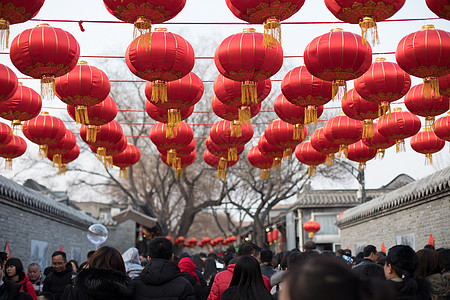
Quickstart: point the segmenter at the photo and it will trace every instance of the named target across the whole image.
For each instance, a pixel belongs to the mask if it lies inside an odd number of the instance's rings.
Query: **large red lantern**
[[[175,244],[177,244],[179,246],[184,244],[185,238],[182,236],[180,236],[175,239]]]
[[[105,168],[112,168],[113,166],[113,156],[117,155],[123,152],[126,148],[128,143],[127,140],[126,136],[123,135],[121,139],[114,145],[105,149],[105,155],[103,158],[103,160]],[[98,148],[93,146],[89,145],[89,147],[94,153],[98,153]]]
[[[104,4],[108,11],[117,18],[127,23],[134,24],[134,32],[133,37],[135,38],[141,34],[149,33],[151,29],[151,24],[160,24],[175,17],[183,8],[185,6],[186,0],[174,0],[170,1],[150,0],[103,0]]]
[[[361,121],[355,120],[342,114],[331,118],[325,123],[324,130],[324,134],[327,139],[332,143],[341,145],[339,151],[343,151],[345,156],[347,157],[348,145],[352,144],[358,141],[362,138],[362,131],[363,125]]]
[[[260,176],[261,179],[267,179],[269,178],[270,170],[273,164],[274,159],[266,156],[259,150],[258,146],[254,146],[249,150],[247,154],[247,158],[250,164],[254,167],[258,168],[262,170]]]
[[[371,137],[362,138],[363,143],[369,147],[370,147],[377,150],[377,156],[381,159],[383,159],[385,154],[385,149],[389,148],[394,145],[396,144],[396,140],[387,138],[380,134],[378,130],[378,125],[376,122],[374,125],[374,135]]]
[[[106,156],[106,149],[114,147],[123,137],[123,131],[119,123],[114,120],[104,125],[97,126],[96,138],[95,142],[87,141],[87,132],[88,130],[86,125],[82,125],[80,129],[80,135],[83,140],[89,145],[97,148],[97,152],[99,160],[100,160]]]
[[[175,177],[182,177],[183,175],[183,169],[191,165],[195,160],[197,156],[196,151],[193,151],[192,153],[186,156],[178,157],[176,157],[175,162],[170,164],[166,163],[167,161],[167,157],[163,156],[165,155],[160,154],[162,161],[168,165],[174,168],[175,172]]]
[[[126,148],[120,153],[113,156],[113,164],[121,169],[120,170],[119,176],[122,177],[127,178],[127,168],[137,163],[140,159],[140,152],[139,148],[132,144],[128,143]]]
[[[279,232],[278,229],[274,228],[276,229],[273,229],[272,233],[273,235],[273,239],[275,243],[277,241],[279,236]]]
[[[308,176],[311,177],[316,173],[316,169],[318,165],[325,163],[327,159],[327,155],[316,150],[312,146],[310,141],[307,141],[300,144],[295,150],[295,154],[298,160],[302,163],[309,166],[308,171]]]
[[[53,167],[57,164],[59,168],[60,167],[62,163],[61,158],[62,154],[68,153],[76,145],[76,138],[73,132],[69,130],[66,130],[66,132],[64,136],[61,140],[54,144],[48,146],[47,156],[52,155]]]
[[[14,135],[10,141],[6,144],[0,144],[0,157],[2,157],[6,159],[5,164],[5,169],[13,170],[12,169],[12,159],[16,158],[22,155],[26,152],[27,146],[27,142],[26,144],[25,140],[18,136]]]
[[[58,28],[52,27],[47,24],[41,24],[34,28],[25,30],[14,39],[11,45],[10,54],[11,61],[20,72],[31,77],[41,79],[41,95],[43,98],[47,97],[54,98],[55,88],[54,90],[55,77],[59,77],[71,71],[75,67],[80,55],[80,48],[78,42],[70,33]]]
[[[4,145],[9,143],[12,140],[13,136],[13,132],[10,127],[7,124],[0,122],[0,145]]]
[[[299,138],[295,140],[294,134],[295,129],[294,125],[288,123],[284,121],[278,119],[271,122],[265,129],[264,134],[268,142],[277,147],[283,148],[285,151],[283,157],[291,157],[293,148],[294,150],[296,146],[303,141],[303,137],[305,137],[307,132],[306,127],[303,128],[303,133],[301,133]]]
[[[365,169],[366,163],[368,161],[374,158],[377,154],[377,149],[372,148],[367,146],[362,140],[359,141],[353,144],[349,145],[348,149],[348,153],[347,157],[348,159],[359,163],[358,170],[360,171]]]
[[[426,3],[429,9],[439,17],[445,19],[450,20],[450,6],[448,2],[448,0],[426,0]]]
[[[46,157],[47,153],[48,145],[54,144],[58,142],[65,136],[66,132],[66,128],[63,122],[59,118],[49,115],[48,112],[41,112],[41,114],[34,118],[30,120],[24,122],[22,128],[23,133],[27,139],[39,145],[39,153],[41,157]]]
[[[446,116],[439,118],[435,123],[435,129],[434,131],[438,137],[442,139],[450,142],[450,111]]]
[[[196,143],[195,139],[192,139],[192,140],[188,145],[183,147],[179,149],[169,149],[162,147],[157,146],[157,149],[159,153],[166,157],[167,157],[168,161],[165,162],[168,164],[175,163],[175,158],[179,156],[182,157],[182,156],[186,156],[190,154],[194,151],[196,147]]]
[[[196,238],[192,238],[188,240],[188,243],[190,248],[194,248],[197,244],[198,240]]]
[[[65,174],[66,170],[66,165],[71,162],[78,158],[78,157],[80,153],[80,149],[78,145],[75,145],[70,151],[66,153],[61,155],[61,164],[59,168],[58,174]],[[46,156],[49,160],[53,161],[53,156],[50,154]]]
[[[327,103],[332,99],[332,83],[313,76],[304,65],[295,68],[287,73],[283,79],[281,85],[282,92],[288,101],[297,106],[302,106],[306,108],[305,115],[305,124],[308,124],[312,122],[317,123],[318,116],[317,107],[322,106]]]
[[[158,28],[157,31],[151,33],[151,38],[153,42],[149,47],[147,40],[150,32],[135,39],[128,47],[125,54],[125,60],[128,67],[133,74],[145,80],[152,82],[152,93],[151,98],[153,102],[167,102],[167,89],[166,82],[177,80],[189,74],[193,67],[195,62],[194,51],[191,45],[183,38],[176,34],[168,32],[165,28]]]
[[[226,38],[219,46],[216,50],[214,58],[216,67],[222,75],[232,80],[238,81],[242,82],[242,103],[248,105],[257,103],[257,82],[265,80],[269,78],[280,70],[283,62],[283,51],[280,45],[266,46],[263,45],[263,34],[255,32],[255,29],[247,28],[241,33],[235,34]]]
[[[261,153],[266,156],[273,159],[273,163],[272,168],[279,167],[280,169],[281,165],[281,160],[282,160],[284,156],[285,150],[284,148],[278,147],[268,142],[265,136],[263,134],[259,139],[258,141],[258,145],[257,145]],[[292,153],[295,148],[291,148],[288,150]]]
[[[438,152],[443,149],[445,145],[445,141],[441,139],[432,131],[422,131],[411,137],[410,144],[413,149],[414,150],[419,153],[425,154],[425,165],[432,164],[432,154]]]
[[[233,126],[231,121],[223,120],[215,123],[212,127],[210,131],[210,136],[213,142],[219,146],[228,148],[228,160],[237,160],[237,148],[244,145],[252,139],[254,132],[253,128],[251,124],[242,124],[242,135],[238,137],[232,134]]]
[[[345,22],[352,24],[359,24],[361,28],[362,32],[363,41],[366,41],[368,32],[372,31],[372,44],[379,43],[376,22],[383,21],[393,16],[404,4],[406,0],[377,0],[376,2],[369,0],[325,0],[326,6],[335,17]]]
[[[326,165],[330,166],[334,165],[335,155],[335,153],[339,151],[340,147],[340,145],[332,142],[327,139],[324,132],[324,128],[322,127],[323,128],[316,129],[311,135],[310,141],[313,148],[318,151],[327,155]]]
[[[21,121],[26,121],[34,118],[38,115],[41,110],[42,105],[42,101],[40,95],[32,89],[19,84],[15,94],[10,98],[6,101],[0,102],[0,117],[4,118],[11,121],[13,129],[14,130],[15,126],[21,125]]]
[[[36,16],[40,9],[44,3],[44,0],[29,0],[25,1],[21,0],[2,0],[0,8],[0,41],[1,43],[0,48],[2,49],[7,48],[9,43],[9,26],[13,24],[22,23],[27,21]]]
[[[228,156],[229,152],[227,147],[223,147],[218,145],[214,143],[210,136],[208,136],[205,143],[206,149],[212,154],[219,157],[223,158],[226,160],[234,161]],[[239,156],[244,150],[246,145],[242,145],[236,148],[236,155]],[[224,160],[221,161],[224,162]]]
[[[362,137],[369,137],[373,136],[373,120],[378,118],[378,104],[376,103],[367,101],[358,94],[354,88],[348,92],[346,99],[342,99],[342,109],[345,114],[349,117],[353,119],[363,121],[363,128]]]
[[[75,117],[76,122],[87,125],[90,124],[87,111],[87,107],[93,106],[103,101],[109,94],[111,86],[108,78],[105,73],[96,67],[87,65],[85,61],[80,61],[74,69],[68,73],[55,79],[55,91],[58,98],[65,103],[72,106],[75,106]]]
[[[401,108],[395,108],[393,112],[391,116],[392,117],[384,116],[378,121],[378,130],[380,134],[389,139],[396,139],[396,152],[405,152],[405,144],[404,139],[405,139],[414,135],[419,131],[421,127],[421,123],[419,118],[413,114],[409,112],[405,112],[401,111]]]
[[[439,86],[438,77],[444,76],[450,73],[450,33],[446,31],[435,29],[433,25],[424,25],[421,31],[412,33],[403,38],[399,43],[396,50],[396,59],[399,66],[409,74],[417,77],[424,78],[424,96],[428,98],[434,96],[439,96]]]
[[[236,164],[238,160],[232,161],[234,160],[229,160],[223,157],[221,157],[214,155],[206,149],[203,155],[203,160],[204,158],[205,163],[214,168],[218,169],[218,171],[217,178],[221,179],[225,179],[226,177],[226,169]],[[238,158],[239,160],[239,155]]]
[[[434,130],[435,117],[448,111],[449,109],[449,98],[441,96],[437,96],[429,98],[425,97],[424,84],[420,84],[411,88],[409,92],[406,95],[404,99],[405,104],[408,110],[414,114],[420,116],[425,117],[425,131]]]
[[[304,53],[304,61],[308,70],[312,75],[324,80],[333,82],[332,89],[332,99],[339,92],[339,86],[343,88],[342,94],[338,95],[339,99],[346,96],[346,81],[358,78],[368,70],[372,61],[372,50],[369,44],[363,43],[361,36],[350,32],[346,32],[341,29],[334,29],[330,32],[317,37],[306,46]]]
[[[379,116],[385,115],[388,110],[390,113],[390,103],[403,97],[408,91],[411,85],[411,78],[398,64],[391,62],[387,62],[385,58],[377,58],[368,71],[354,81],[355,89],[362,98],[368,101],[378,103],[379,105]]]
[[[267,232],[267,240],[270,246],[271,244],[272,246],[273,241],[273,237],[272,232],[268,231],[270,232]]]
[[[159,122],[166,123],[168,123],[169,117],[169,109],[166,109],[160,108],[155,105],[149,101],[145,101],[145,107],[146,111],[150,118],[151,118]],[[186,108],[180,109],[180,117],[181,121],[185,120],[191,116],[193,112],[195,107],[191,106]]]
[[[18,87],[18,79],[14,72],[9,68],[6,66],[2,64],[0,64],[0,102],[4,101],[8,99],[14,95]],[[1,19],[0,21],[0,27],[1,25]],[[1,12],[1,7],[0,10]]]
[[[261,1],[253,0],[226,0],[227,5],[233,14],[240,19],[252,24],[263,24],[264,26],[265,44],[274,44],[276,41],[281,43],[281,35],[280,22],[290,17],[298,11],[304,5],[305,0],[281,0],[277,1],[265,0]]]
[[[439,84],[440,95],[450,98],[450,74],[438,78]]]
[[[313,238],[313,235],[318,232],[321,228],[320,224],[317,222],[311,219],[311,220],[304,223],[303,225],[303,229],[307,232],[309,233],[309,238]]]

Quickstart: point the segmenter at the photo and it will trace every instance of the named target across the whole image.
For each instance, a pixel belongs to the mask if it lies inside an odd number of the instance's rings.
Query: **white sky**
[[[450,165],[449,144],[438,154],[434,156],[434,166],[424,166],[425,157],[413,151],[407,139],[407,153],[395,154],[395,147],[387,150],[383,161],[375,160],[368,162],[366,170],[366,188],[375,188],[385,184],[401,173],[405,173],[417,179]],[[68,31],[75,36],[81,47],[81,55],[123,55],[132,38],[132,24],[107,24],[83,23],[86,32],[81,32],[77,23],[49,22],[51,26],[58,27]],[[262,25],[169,25],[165,26],[172,32],[180,34],[192,44],[197,55],[212,56],[218,44],[229,35],[239,32],[245,27],[253,27],[262,32]],[[118,20],[110,15],[100,0],[46,0],[36,19],[102,20]],[[313,38],[327,32],[332,28],[341,27],[345,30],[360,33],[359,25],[337,24],[295,25],[284,24],[282,28],[282,44],[285,55],[303,55],[304,48]],[[185,8],[171,22],[242,22],[231,13],[223,0],[187,0]],[[450,31],[450,23],[446,20],[434,20],[430,21],[396,22],[379,23],[378,28],[381,44],[374,47],[372,52],[393,52],[401,38],[410,33],[420,30],[422,25],[433,24],[439,29]],[[287,22],[316,21],[339,22],[327,9],[322,0],[306,0],[305,4],[297,14],[290,18]],[[424,0],[408,0],[404,6],[392,19],[417,18],[432,18],[436,17],[427,7]],[[271,79],[282,79],[288,70],[303,63],[302,58],[286,58],[285,65],[293,66],[287,69],[283,69]],[[328,188],[356,187],[356,180],[346,183],[315,182],[314,186]],[[23,30],[37,26],[38,22],[31,21],[26,23],[12,26],[10,41]],[[0,55],[0,62],[13,68],[18,77],[25,77],[12,66],[8,55]],[[60,178],[47,184],[65,190],[64,179]],[[38,80],[23,80],[24,84],[39,91]],[[51,104],[44,102],[44,107],[66,107],[56,98]],[[277,95],[281,92],[279,82],[274,82],[271,95]],[[49,162],[39,167],[42,172],[54,172]],[[61,110],[45,109],[65,120],[69,119],[67,115],[61,115]],[[37,155],[37,147],[30,145],[26,155]],[[99,59],[83,59],[92,65],[99,65]],[[27,168],[26,162],[15,163],[15,168]],[[205,63],[214,64],[213,60],[196,61],[197,64]],[[385,55],[389,61],[395,61],[394,55]],[[420,83],[421,79],[413,78],[413,85]],[[205,83],[205,89],[212,89],[212,84]],[[1,171],[5,176],[12,177],[7,172]],[[216,77],[210,77],[202,80],[214,80]],[[337,103],[331,103],[327,106],[337,106]],[[258,140],[254,139],[251,143],[256,144]],[[353,83],[348,82],[349,90]],[[201,101],[209,101],[204,97]],[[336,109],[335,114],[340,113]]]

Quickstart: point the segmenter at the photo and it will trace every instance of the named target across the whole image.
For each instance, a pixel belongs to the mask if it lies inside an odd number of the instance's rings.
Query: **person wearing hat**
[[[417,255],[411,247],[406,245],[398,245],[389,249],[388,255],[384,259],[386,263],[384,267],[385,277],[396,292],[396,299],[409,300],[430,299],[431,291],[430,285],[425,279],[416,278],[414,274],[419,264],[419,260]]]

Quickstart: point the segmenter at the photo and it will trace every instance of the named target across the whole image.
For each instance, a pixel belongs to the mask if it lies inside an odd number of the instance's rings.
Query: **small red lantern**
[[[166,109],[160,108],[155,105],[149,101],[145,101],[145,107],[146,111],[150,118],[151,118],[159,122],[166,123],[168,123],[169,117],[169,109]],[[194,110],[194,106],[191,106],[186,108],[180,109],[180,117],[181,121],[185,120],[191,116]]]
[[[364,100],[357,92],[354,88],[348,92],[346,99],[342,99],[342,109],[345,114],[349,117],[356,120],[363,121],[363,126],[362,137],[369,137],[373,136],[373,120],[378,118],[378,104]]]
[[[412,136],[416,134],[420,130],[421,126],[421,122],[419,118],[413,114],[409,112],[402,112],[400,108],[395,108],[393,113],[391,117],[383,116],[378,122],[378,130],[380,134],[389,139],[396,139],[396,152],[405,152],[405,144],[404,139]]]
[[[4,101],[8,99],[14,95],[18,87],[18,79],[14,72],[9,68],[6,66],[2,64],[0,64],[0,102]],[[1,29],[1,18],[0,20],[0,31]]]
[[[272,232],[268,231],[270,232],[267,232],[267,240],[270,246],[271,244],[272,246],[273,239]]]
[[[253,128],[251,124],[242,124],[242,136],[238,137],[232,133],[233,127],[232,122],[225,120],[221,120],[223,121],[216,122],[212,127],[210,131],[210,136],[213,142],[219,146],[228,148],[228,160],[237,160],[237,148],[244,145],[252,139],[254,132]]]
[[[122,152],[118,154],[113,156],[113,164],[121,169],[120,170],[119,176],[125,178],[127,178],[127,168],[130,167],[135,164],[140,160],[140,155],[141,157],[140,151],[135,145],[128,143],[126,148]]]
[[[300,144],[295,150],[295,154],[297,158],[300,162],[309,166],[308,171],[308,175],[309,177],[313,176],[316,172],[317,166],[325,162],[327,158],[327,155],[316,150],[312,146],[310,141],[307,141]]]
[[[280,168],[281,166],[281,160],[283,159],[283,155],[285,151],[285,149],[276,146],[268,142],[264,134],[259,138],[258,143],[258,145],[257,145],[262,154],[268,157],[273,159],[273,162],[272,169],[276,167]],[[295,149],[295,148],[291,148],[290,151],[296,150]]]
[[[58,175],[63,174],[65,174],[66,170],[66,165],[71,162],[75,160],[79,156],[80,152],[80,149],[78,145],[75,145],[70,151],[66,153],[61,155],[61,164],[59,167]],[[49,154],[48,153],[47,158],[52,161],[53,161],[53,155]]]
[[[6,159],[5,164],[5,169],[13,170],[12,169],[12,159],[16,158],[22,155],[26,152],[27,146],[27,142],[26,144],[25,140],[18,136],[14,135],[11,134],[12,137],[10,141],[6,144],[0,144],[0,157],[2,157]]]
[[[307,133],[306,131],[306,127],[303,128],[303,133],[301,133],[299,138],[295,139],[294,133],[295,129],[294,125],[288,123],[278,119],[271,122],[266,128],[264,134],[268,142],[277,147],[283,148],[285,151],[282,158],[291,157],[292,155],[292,149],[295,149],[296,146],[303,141],[303,137],[305,137]]]
[[[421,31],[412,33],[403,38],[399,43],[396,50],[396,59],[399,66],[409,74],[417,77],[424,78],[424,97],[429,98],[435,96],[439,96],[439,84],[438,77],[444,76],[450,73],[450,33],[446,31],[435,29],[434,25],[424,25]]]
[[[348,149],[348,153],[347,157],[348,159],[359,163],[358,170],[360,171],[365,169],[366,163],[368,161],[374,158],[377,154],[377,149],[372,148],[367,146],[362,140],[359,141],[353,144],[349,145]]]
[[[254,146],[249,150],[247,154],[247,158],[250,164],[254,167],[258,168],[262,170],[260,177],[262,179],[268,179],[269,177],[270,168],[272,167],[274,159],[266,156],[262,154],[258,147],[259,146]]]
[[[197,244],[197,240],[198,241],[196,238],[192,238],[188,240],[188,244],[190,248],[194,248]]]
[[[55,91],[54,82],[55,84],[55,77],[59,77],[71,71],[75,67],[80,55],[80,48],[78,42],[70,33],[58,28],[52,27],[47,24],[41,24],[34,28],[25,30],[14,39],[11,45],[10,52],[10,57],[13,64],[20,72],[31,77],[41,79],[41,96],[44,98],[48,97],[53,98]]]
[[[182,236],[180,236],[176,238],[175,243],[179,246],[184,244],[185,238]]]
[[[450,20],[450,7],[448,1],[449,0],[426,0],[426,3],[429,9],[439,17],[445,19]]]
[[[242,82],[242,103],[248,105],[252,104],[257,104],[257,90],[256,86],[257,82],[265,80],[269,78],[280,70],[283,62],[283,51],[281,47],[278,43],[269,47],[263,45],[263,34],[255,32],[253,28],[247,28],[241,33],[235,34],[226,38],[219,46],[216,50],[214,58],[216,66],[220,73],[229,79]]]
[[[327,139],[324,132],[324,128],[320,128],[315,130],[312,134],[310,139],[312,147],[316,150],[327,155],[327,159],[325,163],[328,167],[334,165],[335,155],[335,153],[339,151],[340,147],[340,145],[332,142]]]
[[[314,234],[320,231],[321,227],[319,223],[311,219],[311,220],[304,223],[303,225],[303,229],[307,232],[309,233],[309,238],[313,238]]]
[[[220,245],[223,243],[224,239],[223,237],[219,237],[215,239],[217,244]]]
[[[443,149],[445,145],[445,141],[441,139],[432,131],[422,131],[413,136],[410,141],[410,144],[414,151],[420,153],[425,154],[425,165],[432,164],[432,154],[438,152]]]
[[[319,116],[317,108],[329,102],[332,98],[332,83],[313,76],[304,65],[295,68],[287,73],[283,79],[281,85],[282,92],[288,101],[295,105],[304,107],[306,108],[305,115],[305,124],[316,123]]]
[[[332,143],[341,145],[339,151],[343,151],[345,156],[347,157],[348,145],[352,144],[356,142],[362,138],[362,131],[363,123],[360,121],[352,119],[342,114],[331,118],[325,123],[324,130],[325,137]]]
[[[174,243],[174,242],[172,238],[173,237],[167,236],[164,237],[169,240],[173,245]]]
[[[439,87],[440,95],[450,98],[450,74],[438,78],[439,83]]]
[[[182,177],[183,175],[183,169],[191,165],[195,160],[197,156],[196,152],[194,151],[188,155],[184,156],[177,156],[174,161],[170,164],[166,163],[168,158],[161,154],[160,155],[163,162],[175,169],[175,177]]]
[[[103,157],[103,161],[105,168],[112,168],[113,166],[113,156],[117,155],[121,153],[126,149],[128,142],[127,143],[127,139],[124,134],[121,139],[114,145],[105,149],[105,156]],[[89,147],[94,153],[98,153],[98,148],[93,146],[89,145]]]
[[[212,240],[208,237],[204,237],[206,238],[203,238],[201,242],[203,243],[201,244],[208,245],[209,245],[211,241]]]
[[[159,153],[166,157],[168,158],[166,162],[169,166],[172,162],[173,164],[176,162],[176,157],[177,157],[181,157],[186,156],[190,154],[195,150],[196,144],[195,139],[191,139],[193,140],[187,145],[182,148],[178,149],[168,149],[163,146],[161,147],[157,146],[157,149]],[[175,158],[174,153],[175,152],[176,152],[176,156]]]
[[[383,159],[385,154],[385,149],[389,148],[397,143],[395,139],[389,139],[380,134],[378,130],[378,125],[376,122],[374,125],[374,133],[373,137],[367,138],[362,138],[363,143],[369,147],[377,150],[377,156],[381,159]]]
[[[435,123],[435,129],[434,131],[438,137],[442,139],[450,142],[450,111],[446,116],[439,118]]]
[[[279,236],[279,232],[278,229],[274,228],[276,229],[273,229],[272,234],[274,242],[275,242],[277,241]]]
[[[12,141],[13,136],[13,132],[10,127],[7,124],[0,122],[0,145],[5,145]]]
[[[226,169],[236,164],[238,160],[234,161],[232,160],[228,160],[223,157],[221,157],[214,155],[206,149],[203,155],[203,160],[204,158],[205,163],[214,168],[218,169],[217,179],[225,179],[226,177]],[[238,158],[239,160],[239,155]]]
[[[119,123],[114,120],[108,123],[97,127],[96,138],[95,142],[87,141],[87,125],[82,125],[80,129],[80,135],[83,140],[84,141],[91,146],[97,148],[97,154],[100,161],[106,156],[106,149],[114,147],[123,137],[123,131]]]
[[[213,141],[210,136],[208,136],[205,143],[206,149],[212,154],[216,156],[223,157],[223,158],[228,159],[228,148],[226,147],[222,147],[213,142]],[[239,156],[244,150],[246,145],[242,145],[236,148],[236,154]]]
[[[61,158],[62,155],[69,152],[70,151],[75,147],[76,143],[76,138],[73,132],[69,130],[66,130],[66,132],[63,138],[58,142],[54,144],[48,146],[47,155],[51,155],[53,158],[53,168],[57,163],[58,167],[60,167],[62,163]]]

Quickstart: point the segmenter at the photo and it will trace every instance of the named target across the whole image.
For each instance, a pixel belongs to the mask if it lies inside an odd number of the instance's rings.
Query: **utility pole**
[[[361,194],[362,203],[366,202],[367,200],[366,192],[365,187],[365,176],[364,169],[359,170],[356,168],[351,164],[345,161],[340,159],[338,162],[345,169],[358,181]]]

